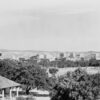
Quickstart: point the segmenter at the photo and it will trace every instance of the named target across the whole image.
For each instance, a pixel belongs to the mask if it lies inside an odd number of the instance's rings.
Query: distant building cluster
[[[78,61],[76,60],[88,60],[93,59],[100,60],[100,52],[94,52],[90,51],[92,52],[68,52],[62,53],[64,55],[62,56],[66,58],[66,60]],[[41,59],[46,58],[50,60],[51,61],[56,59],[57,58],[63,57],[59,54],[62,54],[60,53],[56,55],[55,53],[55,55],[51,54],[43,54],[41,55],[40,53],[39,58]]]
[[[63,57],[67,59],[65,60],[70,60],[75,61],[84,59],[82,60],[88,60],[93,59],[100,60],[100,52],[88,51],[90,52],[61,52],[63,53],[59,52],[2,52],[0,53],[1,59],[8,59],[6,58],[12,59],[19,60],[20,57],[21,60],[30,59],[28,58],[34,59],[32,58],[36,59],[34,58],[43,59],[49,59],[51,61],[55,60],[57,58],[63,58]]]
[[[80,60],[84,59],[82,60],[88,60],[93,59],[100,60],[100,52],[94,52],[90,51],[92,52],[75,52],[65,53],[65,56],[67,60],[72,60],[73,61]]]

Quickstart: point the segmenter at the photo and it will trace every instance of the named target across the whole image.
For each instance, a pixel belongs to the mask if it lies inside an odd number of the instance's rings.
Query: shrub
[[[31,97],[28,97],[24,100],[35,100],[35,98],[34,98],[30,96]]]
[[[16,100],[25,100],[25,98],[23,97],[17,97]]]
[[[17,97],[16,100],[35,100],[35,98],[34,98],[30,96],[28,97],[24,98],[26,97]]]
[[[58,69],[54,68],[50,68],[49,71],[50,74],[56,74],[58,71]]]

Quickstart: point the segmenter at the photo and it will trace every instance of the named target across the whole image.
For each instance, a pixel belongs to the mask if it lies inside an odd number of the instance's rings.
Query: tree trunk
[[[31,89],[26,89],[26,95],[29,95],[29,90]]]

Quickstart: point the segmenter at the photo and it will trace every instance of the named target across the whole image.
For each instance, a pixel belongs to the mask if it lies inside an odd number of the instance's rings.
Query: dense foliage
[[[95,100],[97,97],[99,93],[100,87],[100,74],[93,75],[89,75],[83,70],[79,69],[74,72],[70,72],[63,76],[59,78],[58,83],[59,84],[56,84],[51,93],[51,100]]]
[[[38,87],[36,88],[41,89],[50,90],[54,87],[55,92],[53,92],[57,94],[52,94],[55,96],[52,96],[52,100],[64,100],[62,99],[58,99],[62,94],[60,93],[64,92],[62,93],[66,92],[67,89],[69,91],[67,96],[71,98],[71,100],[74,98],[73,95],[78,97],[76,98],[80,98],[80,96],[78,96],[78,93],[79,92],[80,94],[84,95],[87,93],[87,91],[92,91],[91,94],[95,96],[94,97],[98,94],[97,90],[99,89],[98,87],[100,83],[97,79],[98,75],[99,74],[93,75],[89,75],[83,71],[75,71],[74,73],[70,73],[65,76],[58,78],[60,79],[55,78],[57,77],[49,77],[46,71],[48,69],[49,69],[49,73],[53,74],[51,75],[53,76],[57,73],[58,69],[59,68],[70,67],[74,67],[81,66],[79,67],[92,66],[98,66],[100,65],[100,61],[95,60],[97,59],[92,59],[88,61],[86,61],[82,59],[80,61],[76,61],[66,60],[63,55],[62,53],[60,57],[61,58],[57,58],[53,61],[51,61],[48,59],[47,58],[41,59],[38,58],[38,55],[30,57],[29,59],[20,58],[20,60],[19,61],[8,59],[6,59],[0,60],[0,75],[1,75],[21,84],[24,88],[27,94],[29,93],[30,89]],[[85,87],[86,89],[86,92],[80,92],[79,91],[83,87]],[[72,87],[74,87],[73,93],[71,92]],[[58,98],[54,99],[56,95],[59,95]],[[67,86],[69,87],[66,87],[67,83],[71,83]],[[56,86],[54,85],[57,83],[58,83]],[[77,92],[76,89],[79,89]],[[92,86],[93,88],[92,90],[91,88]],[[96,93],[95,95],[92,93]],[[70,93],[71,97],[69,96]],[[61,88],[62,92],[60,90]],[[82,93],[86,93],[84,94],[82,94]],[[63,83],[63,88],[62,86]],[[82,90],[85,91],[84,89]],[[90,87],[88,88],[86,87]],[[89,97],[89,94],[88,95]]]
[[[100,66],[100,60],[96,60],[95,58],[91,58],[90,60],[85,60],[84,58],[78,59],[80,60],[77,60],[73,61],[75,60],[70,60],[66,59],[66,56],[65,58],[62,52],[60,55],[60,57],[56,58],[55,59],[51,61],[45,57],[46,58],[43,58],[39,59],[38,55],[30,57],[29,59],[25,60],[25,58],[21,58],[20,61],[22,62],[26,62],[28,64],[32,64],[30,65],[36,64],[40,65],[39,66],[47,68],[52,67],[64,68],[69,67],[85,67],[89,66],[87,67],[91,66],[96,67]]]
[[[30,89],[37,87],[39,89],[43,89],[47,90],[51,89],[51,88],[55,82],[53,79],[48,77],[48,74],[47,74],[45,69],[41,68],[41,66],[40,66],[35,62],[36,63],[32,63],[32,61],[23,62],[22,60],[22,62],[8,59],[3,59],[5,60],[0,60],[0,75],[1,75],[7,78],[19,83],[23,85],[25,90],[26,90],[27,95],[28,94]]]
[[[55,75],[58,71],[58,69],[56,68],[49,68],[49,73],[53,75]]]
[[[60,58],[62,59],[57,59],[53,61],[51,61],[49,65],[51,65],[53,67],[63,68],[68,67],[86,67],[89,66],[87,67],[92,66],[95,67],[93,66],[97,67],[100,66],[100,60],[93,59],[87,60],[82,59],[80,60],[74,61],[70,60],[66,60],[66,58]]]

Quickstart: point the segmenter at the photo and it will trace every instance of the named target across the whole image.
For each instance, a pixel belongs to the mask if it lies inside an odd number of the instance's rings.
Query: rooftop
[[[0,76],[0,89],[13,87],[20,86],[20,84],[6,78],[2,76]]]

